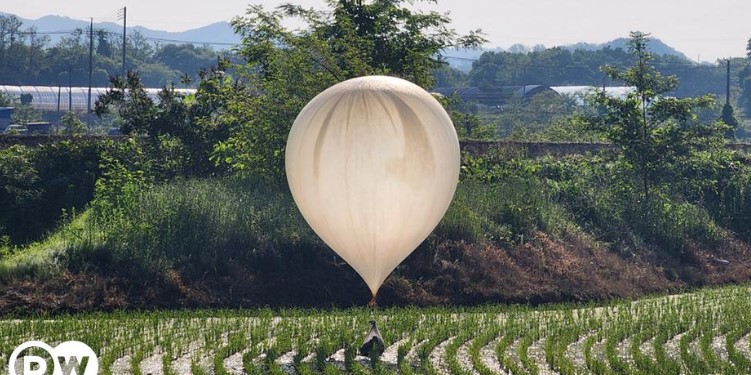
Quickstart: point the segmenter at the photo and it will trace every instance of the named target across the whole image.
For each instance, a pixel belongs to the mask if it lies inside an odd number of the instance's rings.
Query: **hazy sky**
[[[638,30],[650,33],[694,60],[713,61],[719,58],[745,55],[746,42],[751,36],[751,1],[747,0],[559,0],[438,0],[438,4],[418,4],[422,8],[444,12],[449,10],[455,30],[461,32],[482,27],[490,41],[485,47],[508,47],[516,42],[528,45],[543,44],[548,47],[582,41],[599,43],[628,35],[629,31]],[[25,18],[36,18],[50,14],[86,19],[93,16],[95,21],[117,21],[117,9],[126,6],[128,10],[128,24],[170,31],[181,31],[232,18],[245,12],[248,4],[261,4],[272,7],[287,1],[257,0],[126,0],[122,1],[82,0],[0,0],[0,11],[16,14]],[[291,0],[291,2],[310,7],[323,8],[324,0]]]

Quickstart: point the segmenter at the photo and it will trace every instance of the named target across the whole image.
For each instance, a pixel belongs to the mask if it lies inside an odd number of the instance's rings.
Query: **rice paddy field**
[[[0,372],[8,373],[5,364],[14,348],[26,340],[42,340],[52,345],[69,340],[83,341],[97,351],[102,374],[391,374],[710,374],[751,374],[751,287],[734,286],[677,295],[646,298],[638,301],[622,301],[601,305],[548,305],[534,308],[500,305],[466,308],[418,308],[323,310],[231,310],[131,312],[0,320]],[[357,350],[367,332],[371,318],[377,321],[387,346],[382,356],[369,358],[357,355]]]

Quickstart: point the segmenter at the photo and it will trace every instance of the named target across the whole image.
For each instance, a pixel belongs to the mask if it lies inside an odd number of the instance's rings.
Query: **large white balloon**
[[[288,182],[295,201],[306,221],[323,240],[359,273],[375,296],[380,286],[397,265],[413,251],[431,232],[445,213],[456,189],[460,166],[460,152],[456,132],[448,115],[438,101],[419,86],[398,78],[381,76],[369,76],[349,80],[332,86],[314,98],[303,108],[291,128],[286,147],[286,169]]]

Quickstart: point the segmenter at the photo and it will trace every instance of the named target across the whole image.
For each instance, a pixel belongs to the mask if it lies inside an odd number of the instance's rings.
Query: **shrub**
[[[746,240],[751,239],[751,226],[748,224],[751,219],[751,168],[747,166],[736,167],[736,170],[723,182],[712,205],[707,206],[713,217],[723,225],[737,233]]]
[[[670,252],[680,258],[691,258],[692,254],[687,252],[687,243],[692,240],[701,243],[709,244],[720,239],[721,235],[720,231],[705,209],[690,203],[671,200],[663,195],[655,196],[649,202],[633,204],[626,213],[628,222],[634,227],[636,232],[649,242],[655,244],[664,251]]]
[[[0,214],[0,235],[8,235],[14,244],[22,244],[39,239],[57,226],[64,210],[80,209],[92,198],[94,182],[99,174],[98,165],[100,151],[112,144],[89,142],[64,142],[43,145],[36,148],[13,146],[0,152],[0,207],[4,207]]]
[[[297,212],[290,196],[286,193],[255,186],[247,182],[212,180],[178,180],[167,184],[152,186],[131,182],[126,184],[115,202],[97,199],[93,206],[93,215],[88,228],[98,240],[91,243],[76,243],[77,251],[89,251],[94,257],[99,252],[105,252],[104,261],[111,261],[115,264],[124,264],[154,273],[167,268],[180,268],[201,272],[222,273],[228,263],[248,258],[261,252],[277,252],[294,247],[296,242],[306,240],[315,241],[310,230]]]
[[[539,230],[549,232],[554,235],[561,234],[570,222],[569,216],[561,206],[552,200],[541,182],[535,178],[524,178],[513,176],[497,182],[486,183],[471,179],[460,182],[453,203],[434,233],[440,238],[446,240],[460,240],[470,242],[492,241],[498,243],[513,243],[521,240]]]

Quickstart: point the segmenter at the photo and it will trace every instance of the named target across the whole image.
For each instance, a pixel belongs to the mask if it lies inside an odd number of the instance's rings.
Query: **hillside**
[[[607,48],[618,49],[616,48],[627,49],[628,38],[618,38],[611,41],[599,44],[587,43],[580,43],[564,46],[564,48],[574,51],[575,50],[589,50],[589,51]],[[666,44],[657,38],[649,40],[647,44],[648,49],[653,53],[657,55],[672,55],[677,56],[683,59],[688,59],[683,53]]]
[[[219,22],[181,32],[171,32],[151,29],[136,25],[127,27],[127,32],[131,33],[135,31],[139,32],[148,40],[155,42],[166,42],[179,43],[185,41],[195,42],[199,45],[208,44],[219,50],[228,48],[239,43],[241,39],[234,32],[229,22]],[[36,27],[39,33],[49,35],[53,45],[68,33],[76,29],[88,29],[89,25],[88,21],[53,15],[49,15],[38,19],[27,19],[19,17],[25,28]],[[104,22],[102,23],[94,23],[94,28],[106,30],[114,34],[122,35],[122,24]],[[9,14],[0,12],[0,14]]]
[[[240,37],[234,33],[229,22],[219,22],[181,32],[171,32],[151,29],[140,26],[128,26],[128,32],[139,31],[147,40],[178,43],[184,41],[198,42],[197,45],[208,44],[219,50],[228,48],[240,43]],[[53,15],[49,15],[38,19],[19,18],[26,27],[36,27],[39,32],[50,36],[52,44],[56,43],[63,36],[62,31],[72,31],[76,29],[86,29],[90,26],[88,21]],[[469,71],[472,67],[472,61],[477,59],[483,52],[492,51],[505,51],[499,47],[486,47],[477,49],[452,49],[443,52],[451,66],[463,71]],[[560,47],[570,50],[596,50],[604,48],[625,48],[628,39],[624,37],[601,43],[577,43]],[[651,40],[648,45],[651,51],[659,55],[674,55],[685,59],[686,55],[656,38]],[[110,22],[94,23],[95,29],[103,29],[115,34],[122,34],[122,25]],[[534,47],[515,44],[508,49],[518,52],[532,51]],[[0,15],[8,15],[0,11]]]
[[[378,295],[382,305],[473,305],[489,303],[539,303],[627,298],[751,280],[751,249],[744,217],[750,203],[734,198],[746,186],[746,171],[723,181],[722,198],[706,196],[703,205],[662,198],[647,208],[622,193],[620,185],[609,182],[621,174],[613,168],[612,149],[585,155],[522,157],[512,150],[500,150],[497,158],[488,159],[465,156],[463,176],[450,209],[433,233],[393,272]],[[316,236],[301,217],[285,187],[232,179],[192,179],[149,185],[124,177],[97,187],[97,197],[43,240],[23,247],[0,247],[0,312],[61,312],[124,309],[278,306],[359,306],[371,296],[361,278]],[[93,183],[97,173],[85,159],[114,147],[121,153],[130,145],[92,143],[40,146],[41,153],[69,148],[75,152],[63,152],[62,165],[69,159],[77,166],[61,177],[42,170],[41,178],[56,182],[47,188],[67,195],[64,189]],[[11,148],[5,152],[15,164],[19,149]],[[42,203],[32,205],[34,210],[66,202]],[[736,166],[747,165],[749,160],[739,154]],[[26,214],[39,215],[26,208]]]
[[[495,47],[472,49],[453,49],[444,51],[444,56],[449,64],[454,68],[468,73],[472,68],[472,63],[480,57],[484,52],[499,52],[504,51],[525,53],[535,50],[535,47],[527,46],[519,44],[515,44],[508,49],[504,49],[499,47]],[[559,47],[572,51],[579,50],[593,51],[608,48],[616,49],[620,48],[626,50],[628,38],[618,38],[616,39],[602,43],[578,43]],[[648,47],[650,51],[657,55],[671,55],[686,59],[686,55],[656,38],[648,41]]]

